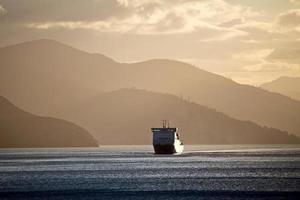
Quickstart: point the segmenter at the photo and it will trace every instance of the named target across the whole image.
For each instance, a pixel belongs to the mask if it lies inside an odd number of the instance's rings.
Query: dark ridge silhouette
[[[90,54],[51,40],[39,40],[6,47],[0,49],[0,92],[18,106],[33,113],[56,117],[64,116],[63,110],[78,104],[102,92],[132,87],[176,95],[205,106],[210,107],[238,119],[252,121],[260,125],[281,129],[300,136],[300,102],[291,99],[282,95],[269,92],[260,88],[238,84],[224,77],[204,71],[188,64],[176,61],[159,59],[130,64],[124,64],[118,63],[100,54]]]
[[[5,98],[0,96],[0,139],[0,148],[8,148],[12,147],[16,148],[37,147],[94,147],[98,146],[97,141],[84,129],[78,126],[64,120],[55,119],[53,118],[36,116],[22,110],[21,110],[12,104]]]
[[[281,77],[273,81],[261,85],[261,88],[265,89],[269,91],[279,93],[283,95],[287,96],[296,100],[300,101],[300,77]]]
[[[108,92],[100,95],[80,104],[75,106],[71,112],[65,117],[82,126],[89,130],[98,140],[102,144],[151,144],[152,134],[150,130],[151,127],[160,126],[160,119],[167,119],[171,120],[171,125],[175,125],[180,128],[183,140],[186,144],[267,144],[300,143],[299,138],[273,128],[261,127],[251,122],[237,120],[214,110],[199,105],[169,94],[156,93],[143,90],[131,89],[123,89],[118,91]]]

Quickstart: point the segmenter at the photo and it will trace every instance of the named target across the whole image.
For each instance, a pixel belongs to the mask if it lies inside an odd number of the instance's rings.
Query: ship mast
[[[169,128],[169,121],[167,120],[162,120],[162,127],[165,128]]]

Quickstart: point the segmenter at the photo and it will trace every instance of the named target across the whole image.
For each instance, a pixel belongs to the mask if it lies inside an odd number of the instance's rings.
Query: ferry
[[[155,153],[156,154],[179,154],[183,152],[184,148],[184,146],[180,139],[179,140],[178,128],[173,128],[169,127],[169,121],[163,119],[162,123],[162,127],[158,128],[151,128],[153,135],[153,145]]]

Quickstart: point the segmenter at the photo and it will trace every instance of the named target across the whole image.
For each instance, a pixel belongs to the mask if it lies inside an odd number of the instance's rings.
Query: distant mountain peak
[[[49,45],[53,46],[54,45],[58,46],[62,46],[70,48],[74,48],[73,47],[64,43],[60,42],[56,40],[50,39],[37,39],[39,40],[34,40],[22,42],[17,44],[9,45],[1,48],[14,48],[19,47],[32,46],[36,46],[40,47]]]
[[[289,97],[299,101],[300,99],[300,77],[294,77],[284,76],[279,77],[279,78],[261,85],[261,89],[262,88],[269,91],[278,93]]]
[[[71,53],[85,55],[96,56],[100,59],[103,59],[110,62],[115,62],[113,59],[103,54],[97,53],[89,53],[72,46],[73,45],[66,44],[56,40],[50,39],[40,39],[36,40],[28,41],[17,44],[11,45],[4,47],[0,48],[0,51],[4,52],[8,52],[13,51],[14,53],[18,52],[25,53],[29,51],[34,51],[42,53],[57,53],[61,54],[62,53],[70,55]]]

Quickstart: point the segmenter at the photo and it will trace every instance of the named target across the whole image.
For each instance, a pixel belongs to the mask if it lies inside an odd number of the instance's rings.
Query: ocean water
[[[185,152],[180,155],[154,155],[151,146],[105,146],[98,148],[74,148],[52,149],[0,149],[0,199],[145,199],[271,199],[300,199],[300,145],[279,145],[275,146],[261,145],[202,145],[198,146],[185,146]]]

